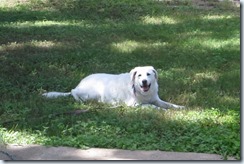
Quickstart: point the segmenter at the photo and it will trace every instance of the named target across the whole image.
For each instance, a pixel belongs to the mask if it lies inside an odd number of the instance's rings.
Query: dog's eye
[[[152,74],[148,73],[147,72],[147,76],[150,76]]]
[[[138,77],[141,77],[141,74],[139,74]]]

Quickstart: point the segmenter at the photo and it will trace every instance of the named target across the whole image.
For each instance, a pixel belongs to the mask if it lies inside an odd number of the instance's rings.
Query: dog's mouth
[[[148,84],[143,84],[142,86],[140,85],[141,88],[143,92],[147,92],[150,88],[151,84],[147,85]]]

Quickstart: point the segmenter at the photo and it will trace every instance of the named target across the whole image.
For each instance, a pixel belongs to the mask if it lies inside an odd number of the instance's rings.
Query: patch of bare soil
[[[240,7],[240,0],[192,0],[192,4],[198,8],[203,9],[212,9],[219,5],[220,4],[225,5],[231,7]]]

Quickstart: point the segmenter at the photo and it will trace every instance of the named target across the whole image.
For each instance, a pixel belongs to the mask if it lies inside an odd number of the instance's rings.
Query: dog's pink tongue
[[[149,86],[142,86],[143,91],[148,91],[149,90]]]

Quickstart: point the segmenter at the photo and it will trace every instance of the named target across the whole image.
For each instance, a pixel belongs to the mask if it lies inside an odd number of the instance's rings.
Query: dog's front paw
[[[172,108],[177,109],[186,109],[186,107],[184,106],[176,105],[172,105]]]

